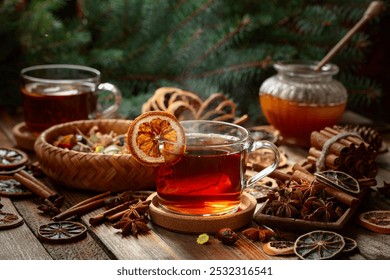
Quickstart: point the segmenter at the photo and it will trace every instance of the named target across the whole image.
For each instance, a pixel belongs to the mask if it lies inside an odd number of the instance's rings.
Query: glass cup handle
[[[110,83],[102,83],[98,85],[97,90],[97,94],[98,96],[104,92],[108,92],[111,93],[103,98],[109,100],[109,102],[113,103],[106,108],[103,108],[101,102],[97,102],[97,118],[108,118],[113,117],[118,110],[122,100],[122,95],[120,90],[114,85]],[[113,102],[112,101],[113,98]]]
[[[272,151],[275,157],[273,163],[254,175],[250,178],[247,181],[246,187],[248,187],[265,177],[271,173],[278,167],[280,159],[279,152],[278,148],[272,143],[268,141],[262,140],[260,141],[254,141],[254,142],[251,148],[250,152],[260,149],[268,149]]]

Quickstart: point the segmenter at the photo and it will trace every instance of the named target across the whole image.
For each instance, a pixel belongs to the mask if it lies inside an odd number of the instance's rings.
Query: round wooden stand
[[[34,144],[39,135],[39,133],[34,133],[29,130],[26,126],[25,122],[21,122],[13,127],[12,132],[18,146],[23,149],[31,151],[35,150],[34,149]]]
[[[154,193],[147,198],[151,200],[149,211],[150,217],[153,223],[167,229],[177,232],[192,234],[207,233],[213,234],[222,228],[228,227],[234,230],[249,224],[252,221],[257,202],[255,198],[251,195],[243,192],[242,201],[237,212],[229,214],[210,216],[182,215],[169,212],[161,207],[158,200],[157,193]]]

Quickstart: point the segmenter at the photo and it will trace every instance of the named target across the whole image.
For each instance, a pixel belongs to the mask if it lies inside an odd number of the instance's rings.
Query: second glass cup
[[[47,65],[40,65],[28,67],[21,70],[21,90],[23,98],[23,103],[24,117],[27,128],[33,132],[40,132],[48,128],[53,125],[77,120],[101,118],[109,118],[115,115],[121,103],[122,97],[120,90],[114,85],[110,83],[100,83],[101,74],[99,70],[81,65],[51,64]]]
[[[248,131],[243,127],[230,123],[214,121],[182,121],[186,136],[185,153],[178,162],[172,165],[164,165],[158,168],[156,180],[157,192],[160,205],[167,210],[176,213],[190,215],[219,215],[229,213],[233,213],[239,209],[243,190],[274,171],[279,163],[279,151],[273,143],[266,141],[253,141]],[[270,149],[274,155],[274,162],[247,181],[245,176],[248,153],[259,149]],[[178,145],[176,142],[171,144]]]

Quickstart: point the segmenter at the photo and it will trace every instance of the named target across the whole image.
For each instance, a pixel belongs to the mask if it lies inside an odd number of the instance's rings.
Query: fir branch
[[[211,54],[215,52],[222,46],[225,44],[249,25],[251,21],[248,17],[244,17],[241,21],[236,28],[227,34],[221,39],[198,58],[191,64],[190,63],[189,67],[195,67],[207,58]]]
[[[207,2],[202,5],[186,17],[179,23],[170,31],[169,32],[167,36],[167,40],[171,39],[176,32],[181,29],[196,17],[200,15],[201,14],[212,5],[215,1],[216,0],[208,0]]]
[[[258,68],[265,69],[269,67],[273,64],[273,59],[269,56],[264,59],[265,60],[247,62],[239,64],[231,65],[227,67],[225,66],[222,68],[215,69],[211,71],[199,73],[200,74],[195,74],[187,76],[186,78],[197,78],[195,79],[205,78],[209,76],[213,76],[218,75],[229,72],[236,72],[245,69],[249,69]]]

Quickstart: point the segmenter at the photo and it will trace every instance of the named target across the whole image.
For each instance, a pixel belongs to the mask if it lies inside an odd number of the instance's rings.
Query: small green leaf
[[[205,233],[201,234],[198,237],[196,242],[198,242],[196,243],[202,245],[208,242],[209,240],[209,235]]]

